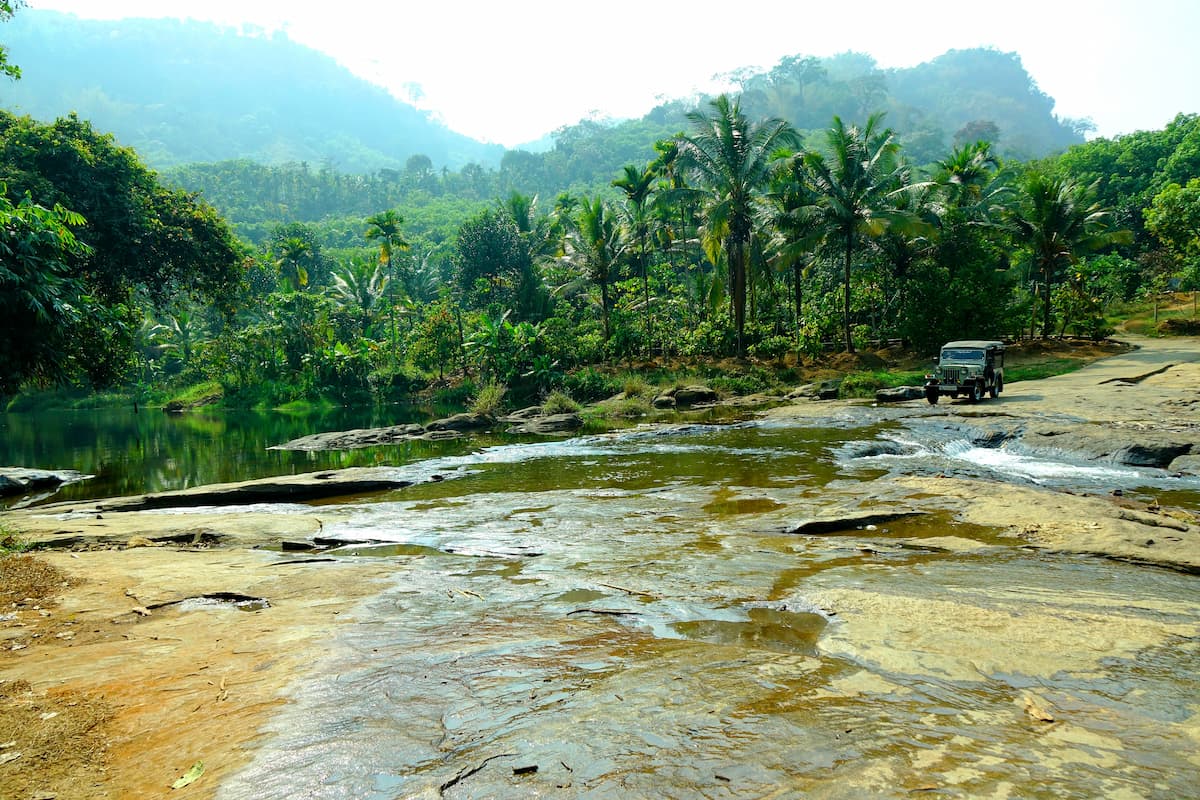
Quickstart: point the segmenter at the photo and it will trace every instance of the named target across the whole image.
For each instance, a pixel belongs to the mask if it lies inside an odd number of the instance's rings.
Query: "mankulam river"
[[[1200,583],[1194,575],[1091,557],[1050,554],[938,513],[818,537],[785,533],[796,519],[854,498],[889,503],[887,474],[963,473],[995,481],[998,492],[1011,481],[1073,491],[1119,487],[1130,493],[1168,491],[1190,502],[1199,487],[1156,472],[1041,459],[1016,451],[976,449],[946,426],[865,416],[857,422],[665,425],[548,441],[475,440],[314,456],[273,452],[261,470],[297,471],[354,463],[383,463],[416,477],[442,477],[368,499],[291,507],[293,513],[320,516],[326,536],[347,542],[324,557],[386,560],[396,567],[392,584],[335,628],[258,742],[251,764],[219,787],[219,798],[587,797],[690,798],[803,797],[1177,798],[1195,796],[1200,774]],[[148,475],[180,470],[184,485],[263,473],[224,463],[261,460],[266,446],[310,431],[278,426],[261,435],[231,415],[169,423],[211,427],[216,450],[186,467],[147,455],[132,459]],[[111,474],[98,454],[95,461],[37,463]],[[133,473],[106,485],[125,492],[147,478]],[[26,451],[4,449],[0,461],[12,461]]]

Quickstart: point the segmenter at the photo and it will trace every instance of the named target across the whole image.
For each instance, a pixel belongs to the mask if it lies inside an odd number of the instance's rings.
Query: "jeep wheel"
[[[969,398],[969,402],[973,403],[977,403],[981,401],[983,397],[983,386],[982,382],[977,382],[971,385]]]
[[[998,378],[989,388],[989,395],[991,399],[996,399],[1000,393],[1001,389],[1001,383]]]
[[[939,395],[939,390],[934,387],[927,387],[925,390],[925,395],[927,402],[931,405],[935,405],[938,403]]]

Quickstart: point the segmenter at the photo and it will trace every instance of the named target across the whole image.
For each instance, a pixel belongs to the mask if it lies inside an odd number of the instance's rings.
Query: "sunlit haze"
[[[1092,118],[1102,137],[1163,126],[1178,113],[1200,111],[1200,51],[1191,40],[1200,29],[1200,4],[1192,0],[1099,1],[1086,4],[1013,1],[1001,4],[859,2],[852,7],[836,3],[765,2],[730,5],[612,1],[600,5],[535,1],[499,3],[489,0],[391,4],[354,0],[331,4],[266,0],[28,0],[29,7],[70,12],[86,18],[179,17],[284,31],[291,39],[327,53],[354,72],[433,113],[456,132],[514,147],[589,116],[639,117],[661,101],[721,87],[713,77],[746,66],[771,67],[785,54],[825,56],[849,50],[870,53],[882,67],[909,67],[949,50],[983,46],[1017,52],[1040,88],[1055,99],[1058,117]]]

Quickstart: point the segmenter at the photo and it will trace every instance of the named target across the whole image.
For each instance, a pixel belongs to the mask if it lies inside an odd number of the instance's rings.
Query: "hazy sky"
[[[1092,118],[1102,137],[1164,126],[1177,112],[1200,112],[1200,3],[1195,0],[1092,0],[1088,3],[1018,0],[997,3],[861,1],[850,3],[800,1],[715,3],[708,0],[571,2],[567,0],[425,0],[419,3],[358,0],[318,3],[307,0],[28,0],[29,7],[67,11],[89,18],[180,17],[285,30],[291,39],[328,53],[349,68],[409,100],[412,86],[419,87],[418,105],[436,113],[450,128],[483,140],[514,146],[590,115],[641,116],[659,101],[710,88],[712,76],[746,66],[772,67],[784,54],[827,55],[852,50],[871,54],[882,67],[912,66],[951,49],[986,46],[1017,53],[1042,90],[1054,98],[1058,116]]]

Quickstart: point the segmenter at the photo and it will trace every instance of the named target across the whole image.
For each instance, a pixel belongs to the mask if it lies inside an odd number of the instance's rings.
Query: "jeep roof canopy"
[[[1005,345],[1003,342],[994,340],[962,340],[949,342],[943,345],[942,349],[956,348],[969,349],[1004,349]]]

